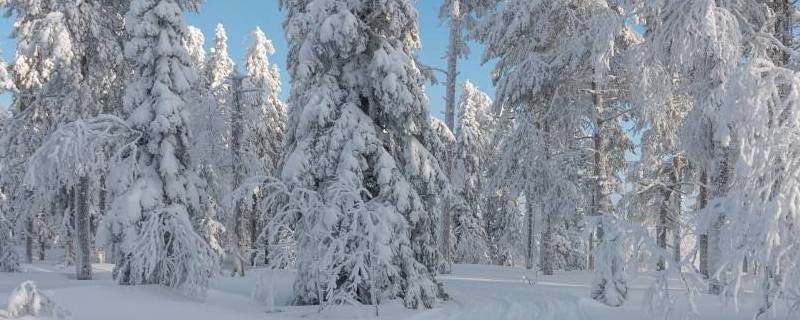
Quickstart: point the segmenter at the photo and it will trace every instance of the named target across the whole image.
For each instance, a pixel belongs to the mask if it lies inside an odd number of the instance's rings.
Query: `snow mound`
[[[58,306],[52,298],[47,293],[40,291],[32,281],[25,281],[12,291],[7,302],[7,315],[12,318],[20,318],[26,316],[30,316],[52,318],[61,320],[68,319],[70,315],[68,311]]]

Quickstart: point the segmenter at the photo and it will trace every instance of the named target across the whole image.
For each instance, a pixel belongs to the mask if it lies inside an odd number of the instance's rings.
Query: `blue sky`
[[[206,48],[211,44],[216,24],[223,23],[226,27],[229,39],[229,52],[237,63],[241,62],[245,51],[252,40],[251,33],[256,27],[261,27],[274,44],[277,52],[270,58],[273,63],[278,63],[282,71],[283,91],[284,98],[289,90],[289,78],[286,72],[286,52],[287,46],[281,25],[284,15],[278,8],[277,0],[207,0],[198,13],[192,13],[187,16],[187,22],[200,28],[206,36]],[[420,57],[423,63],[445,70],[448,33],[447,25],[440,22],[438,18],[438,10],[442,0],[417,0],[422,47]],[[459,81],[470,80],[491,95],[493,90],[490,78],[491,65],[480,65],[480,46],[473,44],[470,58],[460,61],[459,70]],[[14,40],[9,38],[12,22],[9,18],[0,18],[0,48],[6,61],[10,61],[14,50]],[[444,86],[440,84],[433,86],[429,85],[427,89],[430,105],[431,114],[439,118],[443,117],[444,94]],[[9,96],[0,97],[0,104],[9,105]],[[441,73],[439,80],[444,83],[445,77]]]

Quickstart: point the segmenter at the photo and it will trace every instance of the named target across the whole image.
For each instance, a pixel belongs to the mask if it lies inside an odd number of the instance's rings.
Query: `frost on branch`
[[[29,186],[36,186],[36,190],[55,194],[63,186],[74,186],[81,177],[97,175],[101,174],[108,170],[110,162],[115,161],[122,153],[135,151],[135,143],[141,134],[129,127],[124,120],[111,115],[102,115],[95,118],[75,121],[64,125],[54,132],[31,157],[28,161],[24,183]]]

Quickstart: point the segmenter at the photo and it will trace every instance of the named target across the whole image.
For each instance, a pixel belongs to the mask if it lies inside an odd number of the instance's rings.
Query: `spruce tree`
[[[203,295],[217,268],[216,256],[205,240],[195,232],[190,219],[198,213],[198,193],[191,172],[191,160],[189,154],[189,132],[186,119],[187,95],[196,76],[191,60],[181,43],[187,32],[182,16],[185,11],[196,10],[200,2],[192,0],[134,0],[126,16],[125,25],[130,38],[126,44],[126,55],[135,70],[125,92],[124,107],[128,125],[141,133],[135,152],[130,152],[115,170],[119,180],[110,182],[114,187],[111,212],[124,228],[121,259],[115,274],[119,283],[128,285],[155,284],[179,288],[192,295]]]
[[[393,0],[384,2],[325,0],[307,1],[285,0],[280,2],[287,12],[285,30],[290,46],[289,64],[292,77],[288,129],[286,137],[288,152],[283,162],[282,177],[294,194],[307,189],[316,201],[311,210],[290,213],[295,223],[298,246],[298,276],[295,288],[297,301],[303,303],[341,303],[351,301],[374,304],[388,298],[401,298],[407,308],[431,307],[445,295],[432,275],[439,262],[435,231],[438,217],[432,216],[429,204],[438,200],[430,197],[447,185],[447,179],[428,148],[434,139],[423,89],[423,77],[414,60],[414,52],[420,45],[413,1]]]

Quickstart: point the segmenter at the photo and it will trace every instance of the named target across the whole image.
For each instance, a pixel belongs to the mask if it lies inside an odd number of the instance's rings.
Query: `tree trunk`
[[[243,135],[242,119],[241,92],[242,78],[233,77],[233,104],[234,108],[231,121],[232,125],[231,136],[231,145],[233,168],[233,189],[241,187],[244,179],[244,169],[242,161],[241,139]],[[242,236],[246,230],[245,226],[249,221],[245,215],[242,201],[237,201],[234,210],[234,222],[235,226],[233,231],[234,243],[236,247],[236,253],[233,258],[237,260],[234,264],[234,272],[238,272],[240,276],[244,277],[245,273],[244,266],[245,262],[243,253],[248,251],[246,240],[250,239]]]
[[[669,203],[669,196],[670,192],[665,189],[663,202],[660,207],[658,221],[656,229],[657,236],[656,238],[658,247],[666,252],[667,248],[667,231]],[[660,271],[665,270],[666,266],[665,256],[659,256],[657,264],[657,270]]]
[[[76,259],[75,263],[76,269],[76,276],[77,280],[92,280],[92,267],[91,263],[93,254],[92,253],[91,229],[89,205],[89,177],[81,177],[79,183],[76,187],[75,222],[75,231]]]
[[[448,56],[447,81],[445,99],[445,123],[452,132],[455,132],[455,96],[457,77],[457,67],[461,38],[461,27],[460,0],[450,0],[450,28]],[[447,274],[451,272],[452,266],[452,246],[451,242],[452,224],[452,208],[446,199],[442,214],[442,250],[443,268],[442,273]]]
[[[554,264],[553,266],[554,255],[552,243],[553,234],[552,225],[552,218],[550,214],[544,213],[543,220],[543,227],[540,246],[540,262],[543,275],[554,275]],[[544,205],[542,205],[543,209]]]
[[[618,249],[616,239],[607,239],[604,216],[611,214],[611,205],[609,197],[609,181],[608,154],[603,140],[608,126],[603,119],[604,113],[604,101],[599,84],[592,81],[592,93],[597,115],[594,130],[594,162],[595,190],[592,203],[591,214],[599,220],[596,232],[598,243],[593,254],[597,255],[598,248],[614,251]],[[624,277],[624,262],[620,260],[614,252],[606,252],[605,257],[611,261],[603,261],[607,265],[595,266],[594,279],[592,289],[592,298],[609,306],[621,306],[627,298],[628,287]]]
[[[705,232],[700,234],[698,238],[699,254],[699,271],[705,278],[709,278],[708,259],[708,235],[706,230]],[[704,210],[707,206],[708,202],[708,178],[705,170],[701,173],[700,182],[700,187],[698,197],[698,203],[697,210],[700,211]]]
[[[28,217],[27,221],[25,241],[26,257],[26,263],[33,263],[33,244],[34,222],[32,217]]]
[[[446,91],[445,122],[449,129],[454,132],[455,116],[455,93],[457,78],[457,64],[462,40],[461,37],[461,23],[460,0],[450,0],[450,29],[448,55],[447,84]]]
[[[104,215],[106,211],[106,204],[107,198],[106,183],[105,176],[101,176],[99,180],[98,205],[98,211],[100,215]],[[107,259],[107,254],[106,249],[108,249],[104,247],[102,248],[95,248],[95,255],[97,263],[106,263]],[[99,228],[99,223],[93,223],[92,234],[92,238],[94,239],[97,233],[97,229]]]
[[[673,158],[673,188],[672,195],[674,202],[674,209],[676,213],[672,220],[673,240],[673,259],[678,267],[679,269],[682,255],[681,251],[682,247],[681,245],[682,239],[681,221],[682,211],[682,180],[684,163],[683,156],[678,155]]]
[[[773,35],[780,43],[787,47],[791,48],[793,44],[792,24],[793,22],[793,5],[791,4],[792,0],[772,0],[767,2],[775,17],[775,22],[773,26]],[[784,66],[789,60],[789,53],[781,49],[776,49],[771,52],[773,62],[778,66]]]
[[[554,275],[554,261],[553,242],[552,244],[553,236],[552,220],[555,213],[549,210],[544,202],[540,200],[540,205],[543,225],[540,243],[540,264],[543,275]],[[546,121],[542,121],[541,129],[543,130],[544,134],[543,152],[545,157],[545,162],[549,163],[551,159],[549,126]],[[548,181],[544,181],[541,192],[542,195],[547,192],[549,188]]]
[[[535,227],[534,222],[534,218],[533,201],[531,196],[526,196],[527,232],[526,259],[526,269],[531,270],[534,266],[534,247],[535,249],[534,237]]]
[[[38,255],[40,261],[45,261],[46,255],[47,240],[47,236],[45,232],[43,232],[42,228],[46,228],[47,223],[46,219],[46,215],[43,214],[40,218],[40,229],[38,233]],[[55,207],[56,205],[54,202],[53,206]]]

